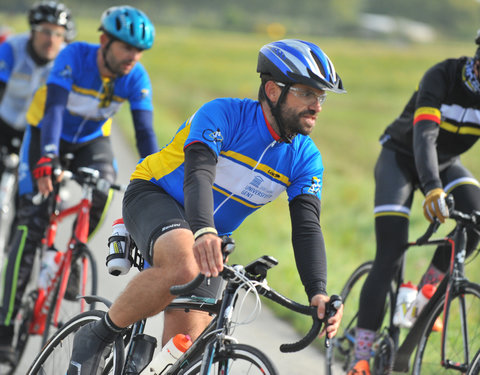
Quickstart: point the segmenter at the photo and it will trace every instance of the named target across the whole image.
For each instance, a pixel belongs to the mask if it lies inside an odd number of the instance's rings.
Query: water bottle
[[[152,361],[140,375],[159,375],[164,374],[169,367],[178,360],[181,356],[192,344],[190,336],[182,334],[178,334],[170,339],[164,347],[155,356]]]
[[[60,263],[62,259],[62,253],[53,248],[49,248],[44,254],[41,261],[41,267],[38,279],[38,283],[37,285],[39,289],[46,291],[46,290],[55,276],[60,266]]]
[[[408,310],[411,305],[415,300],[417,296],[417,287],[409,281],[410,282],[401,284],[397,297],[396,307],[393,319],[393,324],[399,327],[410,328],[412,324],[406,317]]]
[[[417,318],[426,304],[430,299],[436,291],[436,287],[431,284],[427,284],[422,287],[415,300],[411,305],[407,312],[406,319],[409,323],[411,327]]]
[[[109,250],[106,263],[108,268],[108,272],[114,276],[123,275],[129,272],[132,264],[130,257],[129,240],[128,242],[129,236],[124,224],[123,218],[115,220],[112,226],[112,236],[108,238]]]

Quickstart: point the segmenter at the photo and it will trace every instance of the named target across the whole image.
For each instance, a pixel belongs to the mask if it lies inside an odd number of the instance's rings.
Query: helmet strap
[[[118,73],[113,70],[113,69],[109,64],[106,57],[108,51],[112,43],[114,42],[115,38],[111,37],[113,36],[108,35],[109,39],[109,40],[106,45],[105,48],[102,49],[102,55],[105,67],[115,76],[119,75],[118,74]]]
[[[290,135],[286,135],[286,130],[283,124],[281,117],[281,108],[286,99],[286,94],[287,96],[288,91],[292,84],[290,83],[285,83],[285,85],[282,89],[281,93],[277,101],[276,105],[274,105],[267,95],[265,91],[265,85],[262,85],[263,94],[270,108],[272,114],[277,124],[280,134],[280,138],[286,143],[291,143],[296,134]]]

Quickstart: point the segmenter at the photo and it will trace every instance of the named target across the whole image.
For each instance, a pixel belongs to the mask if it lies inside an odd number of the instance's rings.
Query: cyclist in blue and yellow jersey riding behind
[[[460,161],[460,156],[475,144],[480,135],[480,46],[475,56],[448,59],[433,66],[425,74],[400,116],[389,125],[380,139],[382,149],[375,168],[375,225],[377,245],[375,260],[361,292],[354,362],[350,374],[370,374],[369,361],[376,332],[381,325],[386,295],[391,281],[401,262],[408,239],[409,216],[415,190],[420,189],[425,196],[423,207],[425,218],[431,222],[436,218],[443,223],[449,214],[445,200],[446,194],[453,194],[457,210],[468,213],[480,209],[480,183]],[[425,284],[437,284],[448,269],[451,254],[448,248],[438,248],[426,272],[420,280],[418,290]],[[467,256],[477,247],[479,240],[478,234],[471,229],[468,233]],[[480,45],[480,33],[475,42]]]
[[[292,240],[296,264],[310,304],[318,307],[318,317],[323,318],[327,296],[326,252],[320,222],[320,202],[324,171],[321,154],[310,137],[328,91],[342,93],[344,89],[331,61],[317,45],[299,40],[282,40],[265,45],[260,51],[257,70],[261,76],[259,100],[223,98],[206,103],[181,126],[170,143],[158,152],[144,159],[133,173],[123,201],[123,217],[127,228],[145,258],[152,267],[141,272],[131,281],[103,319],[82,328],[76,335],[68,374],[97,374],[102,365],[102,352],[125,327],[141,319],[160,313],[174,298],[168,290],[173,285],[188,282],[200,272],[213,279],[199,287],[195,294],[200,297],[217,297],[221,284],[219,274],[223,267],[220,235],[230,235],[249,215],[287,191],[292,227]],[[195,340],[211,319],[207,313],[166,310],[162,344],[178,333],[188,334]],[[328,336],[334,336],[344,309],[340,309],[329,321]]]
[[[93,196],[90,220],[90,234],[95,230],[107,205],[109,194],[109,183],[113,183],[116,177],[116,168],[109,135],[113,116],[124,102],[129,102],[136,134],[138,150],[142,158],[158,150],[153,125],[151,84],[147,72],[139,62],[144,50],[151,48],[154,40],[154,26],[145,14],[139,10],[128,6],[121,6],[107,9],[101,19],[100,45],[77,42],[70,44],[58,56],[45,86],[38,90],[26,116],[29,124],[26,131],[21,151],[21,163],[19,169],[19,183],[20,205],[16,219],[18,224],[9,245],[8,259],[2,274],[3,293],[0,314],[0,335],[3,344],[0,348],[3,358],[13,355],[10,344],[13,333],[12,324],[28,280],[36,249],[48,223],[48,199],[38,206],[33,203],[31,198],[39,192],[46,197],[52,190],[52,172],[59,163],[59,156],[72,152],[74,158],[69,168],[88,167],[97,169],[106,183],[103,191],[96,190]],[[78,285],[75,281],[77,267],[73,267],[66,298],[75,298]]]

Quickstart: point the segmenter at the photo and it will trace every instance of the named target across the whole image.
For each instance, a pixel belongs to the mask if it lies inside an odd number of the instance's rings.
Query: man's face
[[[291,87],[288,92],[285,102],[282,106],[280,115],[287,134],[296,134],[309,135],[314,129],[318,113],[322,110],[322,104],[326,96],[325,91],[316,89],[303,85],[298,84]]]
[[[107,51],[106,58],[108,65],[112,72],[120,76],[128,74],[132,70],[135,65],[140,59],[144,51],[127,44],[123,41],[115,40],[110,45]]]
[[[36,54],[43,59],[50,60],[55,59],[59,52],[61,47],[65,40],[66,29],[62,26],[49,23],[41,23],[32,27],[32,42],[33,48]]]

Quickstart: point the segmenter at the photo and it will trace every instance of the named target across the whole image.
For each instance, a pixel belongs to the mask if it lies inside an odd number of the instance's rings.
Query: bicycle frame
[[[31,333],[42,334],[45,328],[45,322],[46,316],[51,307],[50,304],[50,295],[59,280],[61,280],[61,284],[59,290],[58,298],[55,302],[53,318],[54,325],[58,325],[58,319],[61,305],[66,289],[71,270],[71,264],[75,249],[78,243],[86,244],[88,239],[90,210],[92,203],[93,186],[85,185],[82,189],[82,198],[78,203],[71,207],[62,210],[58,210],[60,202],[59,185],[55,191],[55,207],[50,217],[50,221],[44,238],[42,244],[45,249],[53,247],[56,237],[58,225],[61,221],[68,217],[76,215],[76,221],[74,230],[67,246],[67,250],[63,254],[59,267],[55,275],[46,291],[46,296],[43,300],[37,299],[34,310],[34,316],[31,327]],[[82,311],[84,311],[86,306],[85,300],[81,299],[80,302]],[[83,271],[82,280],[86,280],[86,264],[84,264]],[[85,283],[83,282],[81,286],[81,294],[85,296]],[[83,259],[84,263],[88,260]]]
[[[426,242],[418,241],[408,244],[407,248],[415,246],[434,245],[442,245],[449,244],[451,247],[451,253],[450,268],[446,275],[438,286],[436,291],[432,297],[425,306],[403,341],[396,351],[395,360],[393,370],[396,371],[405,372],[409,370],[409,364],[411,355],[417,346],[428,321],[429,316],[437,302],[445,296],[444,309],[444,319],[443,323],[445,327],[449,316],[450,298],[451,292],[461,288],[462,282],[466,281],[464,260],[466,256],[466,229],[463,224],[458,223],[452,235],[439,240],[427,240]],[[445,345],[445,330],[442,331],[441,362],[444,366],[461,369],[457,364],[453,364],[446,358]],[[467,362],[469,362],[469,353],[465,353]],[[465,331],[461,334],[466,335]],[[465,315],[463,320],[466,321]],[[389,325],[392,326],[392,321]]]
[[[339,296],[332,296],[327,308],[325,320],[318,320],[316,307],[302,305],[289,299],[270,288],[267,284],[262,282],[266,277],[267,270],[278,263],[274,258],[263,256],[245,267],[241,266],[225,266],[222,275],[227,282],[221,299],[194,297],[177,297],[166,309],[175,309],[188,311],[195,310],[206,312],[214,316],[210,323],[187,351],[174,363],[168,369],[165,374],[175,374],[179,373],[198,359],[203,357],[200,374],[209,374],[212,363],[217,351],[221,351],[230,343],[238,343],[236,339],[231,335],[232,319],[238,298],[238,290],[243,289],[249,289],[293,311],[312,317],[313,323],[311,328],[304,338],[294,344],[284,344],[279,347],[282,352],[292,352],[301,350],[310,344],[318,335],[322,326],[330,317],[334,315],[341,304]],[[129,339],[130,345],[122,374],[128,373],[128,368],[135,353],[135,336],[143,333],[145,321],[141,321],[134,324]],[[199,275],[196,279],[185,285],[172,287],[170,292],[175,295],[181,295],[190,294],[204,279],[204,275]],[[229,243],[224,248],[225,253],[231,253],[233,248],[225,250]],[[135,254],[139,252],[134,248],[130,250]],[[327,337],[325,342],[328,346],[330,341]],[[228,374],[227,368],[223,373]],[[252,280],[259,283],[252,284]]]

